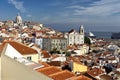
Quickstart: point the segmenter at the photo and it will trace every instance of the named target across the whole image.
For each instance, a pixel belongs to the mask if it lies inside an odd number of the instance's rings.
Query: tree
[[[84,41],[86,44],[91,45],[91,42],[89,38],[85,36]]]
[[[70,52],[66,52],[66,57],[72,56],[71,55],[71,53]]]
[[[52,54],[56,54],[54,53],[60,54],[60,51],[56,49],[58,48],[53,48],[50,52]]]
[[[89,52],[87,53],[91,53],[90,52],[91,47],[90,49],[91,42],[89,38],[85,36],[84,41],[85,43],[89,45]]]

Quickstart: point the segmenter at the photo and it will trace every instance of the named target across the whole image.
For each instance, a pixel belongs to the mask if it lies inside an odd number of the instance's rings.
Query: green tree
[[[89,45],[89,49],[88,53],[90,53],[91,46],[90,48],[91,42],[89,38],[85,36],[84,41],[85,43]]]
[[[52,54],[56,54],[54,53],[60,54],[60,52],[61,51],[57,50],[57,48],[52,48],[54,49],[49,52]]]
[[[85,36],[84,41],[86,44],[91,45],[91,42],[89,38]]]

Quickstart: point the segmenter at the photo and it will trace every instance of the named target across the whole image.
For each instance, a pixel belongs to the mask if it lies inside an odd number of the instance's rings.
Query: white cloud
[[[120,8],[119,10],[120,4],[120,0],[100,0],[102,1],[93,2],[95,3],[91,4],[92,5],[88,7],[78,6],[80,5],[75,5],[68,7],[74,10],[74,13],[72,14],[77,15],[83,15],[98,16],[107,16],[115,14],[120,12]]]
[[[29,14],[26,16],[30,18],[33,16]]]
[[[43,21],[46,21],[50,19],[50,16],[45,16],[41,18]]]
[[[74,5],[72,6],[67,7],[65,8],[76,9],[84,9],[86,8],[78,5]]]
[[[24,6],[23,7],[23,2],[22,1],[12,0],[8,0],[8,3],[13,4],[15,7],[17,9],[21,12],[26,12],[26,10]]]

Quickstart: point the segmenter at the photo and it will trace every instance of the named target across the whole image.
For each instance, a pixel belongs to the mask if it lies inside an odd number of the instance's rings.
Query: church
[[[78,32],[74,29],[71,30],[67,33],[65,33],[65,38],[67,38],[68,45],[80,44],[84,44],[84,28],[82,24],[79,28],[79,32]]]
[[[18,24],[22,24],[22,19],[19,13],[18,13],[16,17],[15,22]]]

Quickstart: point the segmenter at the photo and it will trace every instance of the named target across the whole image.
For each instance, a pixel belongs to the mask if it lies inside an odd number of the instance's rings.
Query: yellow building
[[[74,74],[76,72],[87,72],[88,68],[88,67],[79,63],[75,62],[73,62],[73,70]]]

